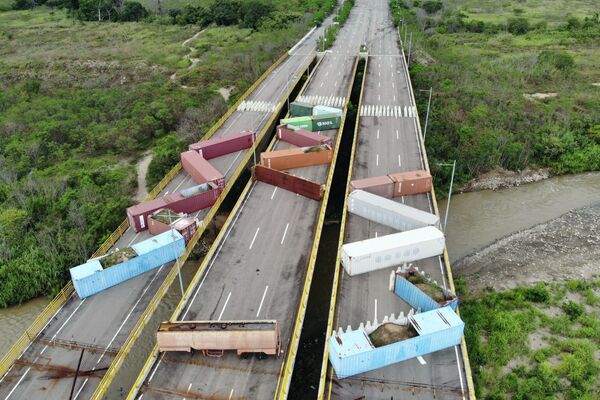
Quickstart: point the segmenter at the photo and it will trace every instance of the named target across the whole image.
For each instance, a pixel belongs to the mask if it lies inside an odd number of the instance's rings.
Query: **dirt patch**
[[[148,168],[153,156],[152,153],[146,153],[142,159],[138,163],[136,167],[137,171],[137,185],[138,183],[137,192],[135,198],[136,201],[140,202],[144,200],[148,193],[146,186],[146,177],[148,170]]]
[[[531,363],[527,357],[523,356],[519,356],[510,360],[506,365],[502,367],[502,374],[506,374],[510,372],[516,368],[522,366],[529,366]]]
[[[511,171],[500,168],[496,168],[456,188],[458,192],[468,192],[484,190],[497,190],[517,186],[528,183],[532,183],[546,179],[550,177],[550,169],[528,169],[521,171]]]
[[[523,96],[526,99],[532,101],[538,100],[545,101],[554,98],[558,97],[558,93],[531,93],[533,94],[524,93]]]
[[[458,260],[454,265],[454,271],[464,278],[471,292],[477,293],[489,286],[497,290],[511,289],[520,286],[529,286],[539,282],[558,282],[574,279],[589,279],[600,275],[600,204],[572,211],[550,221],[505,237],[480,251]]]
[[[380,326],[368,336],[375,347],[379,347],[411,338],[418,335],[412,326],[404,326],[391,323],[387,323]]]
[[[532,351],[536,351],[543,348],[548,347],[548,343],[546,342],[545,337],[551,336],[547,329],[543,328],[530,333],[528,338],[529,340],[529,347]]]
[[[224,101],[226,102],[229,100],[231,92],[236,88],[233,86],[229,86],[231,87],[223,87],[218,89],[219,94],[223,97]]]

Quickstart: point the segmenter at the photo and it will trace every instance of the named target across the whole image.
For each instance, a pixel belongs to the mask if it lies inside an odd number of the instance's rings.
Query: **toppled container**
[[[412,266],[398,268],[390,273],[390,283],[393,287],[392,291],[412,307],[425,311],[429,311],[448,306],[455,311],[458,305],[458,299],[451,291],[442,287],[435,281],[425,273]]]
[[[295,117],[310,116],[313,114],[313,108],[312,104],[295,101],[290,103],[290,107],[289,111],[291,115]]]
[[[332,114],[336,115],[341,118],[343,114],[343,110],[337,108],[319,105],[313,107],[312,114],[315,115],[321,115]]]
[[[180,154],[183,169],[198,183],[201,184],[212,182],[222,189],[225,185],[225,177],[196,151],[190,150]]]
[[[371,327],[368,322],[366,327],[362,326],[357,329],[333,333],[329,340],[329,359],[338,379],[344,378],[371,371],[403,361],[455,346],[460,344],[464,330],[465,324],[455,312],[449,307],[439,309],[412,315],[398,323],[388,322]]]
[[[80,298],[85,298],[137,276],[174,260],[183,254],[185,247],[184,237],[178,232],[171,230],[125,248],[114,251],[104,256],[90,260],[86,263],[70,269],[70,274],[74,287]]]
[[[445,244],[444,234],[439,229],[432,227],[425,227],[405,232],[401,232],[346,244],[342,245],[342,264],[348,275],[352,276],[364,273],[401,265],[406,263],[440,255],[444,252]]]
[[[281,124],[294,126],[311,131],[321,131],[326,130],[339,129],[341,122],[341,117],[335,114],[325,114],[321,115],[317,115],[300,117],[289,118],[281,120]]]
[[[362,190],[386,198],[392,198],[394,193],[394,183],[389,176],[385,175],[383,176],[379,176],[353,180],[350,182],[351,191],[358,190]]]
[[[400,172],[389,174],[390,179],[394,182],[394,197],[420,194],[424,194],[430,192],[432,188],[432,176],[428,171],[424,170],[414,170],[416,171]]]
[[[348,197],[348,210],[349,212],[374,222],[388,226],[396,230],[403,231],[407,231],[428,226],[433,226],[437,227],[439,224],[439,218],[437,215],[427,212],[418,209],[362,190],[354,190]]]
[[[295,117],[283,119],[281,120],[281,124],[284,125],[289,125],[304,129],[311,131],[314,131],[313,126],[313,120],[311,116],[303,116],[301,117]]]
[[[319,184],[299,177],[294,176],[286,172],[280,171],[259,165],[252,168],[252,178],[290,191],[312,199],[317,201],[322,199],[324,192],[324,185]]]
[[[167,231],[173,229],[180,233],[184,238],[186,245],[197,230],[198,220],[196,219],[187,217],[187,214],[181,213],[176,213],[169,209],[160,209],[149,216],[148,220],[149,232],[154,235],[157,235]]]
[[[256,134],[251,131],[244,131],[240,133],[232,134],[221,137],[215,137],[189,145],[189,150],[197,151],[199,155],[206,160],[208,160],[231,153],[250,148],[256,139]]]
[[[332,147],[332,138],[323,135],[292,126],[280,125],[277,128],[277,137],[281,140],[299,147],[304,147],[317,146],[322,144],[326,144]]]
[[[159,352],[172,351],[184,351],[189,352],[193,349],[202,351],[203,355],[214,356],[222,356],[225,350],[235,350],[239,356],[248,353],[260,353],[278,356],[280,347],[280,333],[277,321],[273,320],[262,320],[257,321],[188,321],[162,322],[156,336]]]
[[[261,165],[278,170],[286,170],[317,165],[330,164],[332,160],[333,154],[332,147],[325,145],[300,148],[294,148],[261,153]]]
[[[148,216],[160,209],[168,208],[176,212],[189,214],[212,206],[217,200],[223,189],[211,182],[204,184],[195,186],[179,192],[171,194],[152,200],[148,201],[129,207],[126,211],[130,226],[137,232],[148,229]]]

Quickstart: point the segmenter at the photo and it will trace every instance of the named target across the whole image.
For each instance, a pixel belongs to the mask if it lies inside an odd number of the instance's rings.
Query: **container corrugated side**
[[[414,308],[419,309],[424,312],[440,308],[440,305],[417,287],[400,275],[395,275],[394,293]]]
[[[321,131],[326,130],[339,129],[341,122],[341,117],[335,114],[325,114],[321,115],[315,115],[312,118],[313,123],[311,131]]]
[[[313,121],[312,117],[308,116],[304,116],[306,117],[296,117],[284,119],[281,120],[281,124],[287,125],[291,125],[297,127],[311,131],[313,131]]]
[[[311,116],[313,112],[313,108],[312,104],[295,101],[290,103],[290,114],[295,117],[307,116]]]
[[[319,105],[318,105],[314,107],[312,111],[313,115],[322,115],[333,114],[338,116],[341,117],[343,116],[343,110],[337,108]]]
[[[439,217],[434,214],[426,212],[363,190],[356,190],[351,192],[348,198],[348,211],[371,221],[388,226],[399,231],[406,231],[428,226],[439,226]]]
[[[387,174],[382,176],[379,176],[352,180],[350,184],[351,191],[358,190],[363,190],[370,193],[387,198],[392,198],[394,194],[394,183]]]
[[[208,160],[228,154],[250,148],[256,139],[255,133],[251,131],[245,131],[235,134],[231,134],[221,137],[215,137],[189,145],[189,150],[197,151],[204,159]]]

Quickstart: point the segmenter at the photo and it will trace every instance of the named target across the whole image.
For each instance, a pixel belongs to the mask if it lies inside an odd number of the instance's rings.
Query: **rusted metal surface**
[[[44,372],[48,374],[43,378],[53,380],[67,378],[75,376],[77,372],[76,368],[59,365],[45,364],[37,362],[33,362],[19,358],[14,364],[18,366],[29,367],[39,372]],[[81,370],[78,372],[78,376],[83,377],[97,377],[101,378],[107,370],[107,367],[103,367],[90,370]]]
[[[416,170],[414,171],[400,172],[389,174],[390,179],[394,182],[394,197],[427,193],[431,191],[432,187],[432,176],[427,170]]]
[[[259,165],[252,168],[252,178],[269,184],[274,185],[317,201],[321,200],[324,192],[324,185],[320,184],[280,171]]]
[[[79,350],[84,349],[89,352],[94,353],[102,353],[106,355],[116,355],[118,352],[118,348],[108,347],[103,347],[91,344],[83,343],[74,341],[59,339],[53,339],[37,338],[34,342],[46,345],[50,347],[57,347],[66,349],[71,350]]]
[[[408,393],[404,396],[419,394],[429,394],[433,398],[448,399],[452,398],[463,399],[462,389],[458,386],[442,384],[435,384],[412,382],[361,377],[359,378],[345,378],[342,386],[337,378],[332,378],[331,380],[334,387],[346,387],[350,380],[355,384],[362,389],[365,387],[370,387],[375,388],[381,391],[386,391],[398,393],[399,398],[404,398],[399,392]],[[354,399],[359,399],[362,397],[348,397]]]
[[[325,164],[330,164],[333,157],[333,151],[330,146],[325,145],[321,146],[316,146],[308,148],[295,148],[265,152],[261,153],[261,165],[278,170],[285,170]]]

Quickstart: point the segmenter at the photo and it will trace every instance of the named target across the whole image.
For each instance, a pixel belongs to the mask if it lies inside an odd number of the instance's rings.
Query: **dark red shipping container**
[[[148,216],[159,209],[168,208],[176,212],[190,214],[209,207],[213,205],[221,193],[223,189],[210,181],[208,184],[198,185],[180,192],[167,195],[157,199],[135,205],[127,209],[127,216],[131,226],[137,233],[148,228]]]
[[[277,136],[280,140],[301,147],[309,147],[324,144],[332,146],[332,138],[302,129],[286,125],[279,125],[277,128]]]
[[[431,191],[432,187],[432,176],[428,171],[424,170],[414,170],[416,171],[400,172],[389,174],[389,176],[394,183],[394,197],[427,193]]]
[[[186,243],[188,243],[191,238],[197,230],[198,220],[193,218],[189,218],[184,214],[179,214],[167,209],[160,209],[149,216],[148,221],[149,230],[151,234],[156,235],[167,231],[174,228],[177,231],[183,236]],[[166,223],[163,219],[166,217],[170,223]]]
[[[183,168],[197,183],[202,184],[209,182],[213,182],[221,188],[224,188],[225,184],[224,176],[196,151],[190,150],[191,151],[184,152],[180,154],[182,166]]]
[[[251,131],[242,131],[244,132],[227,135],[222,137],[205,140],[189,145],[189,149],[198,152],[204,159],[209,160],[224,155],[245,149],[250,148],[256,139],[256,134]]]
[[[354,180],[351,181],[351,191],[356,190],[362,190],[387,198],[392,198],[394,191],[394,183],[389,176],[385,175],[386,176],[380,176]]]
[[[319,184],[299,177],[294,176],[288,173],[287,173],[259,165],[253,167],[253,179],[261,181],[279,187],[315,200],[321,200],[324,192],[324,185]]]

